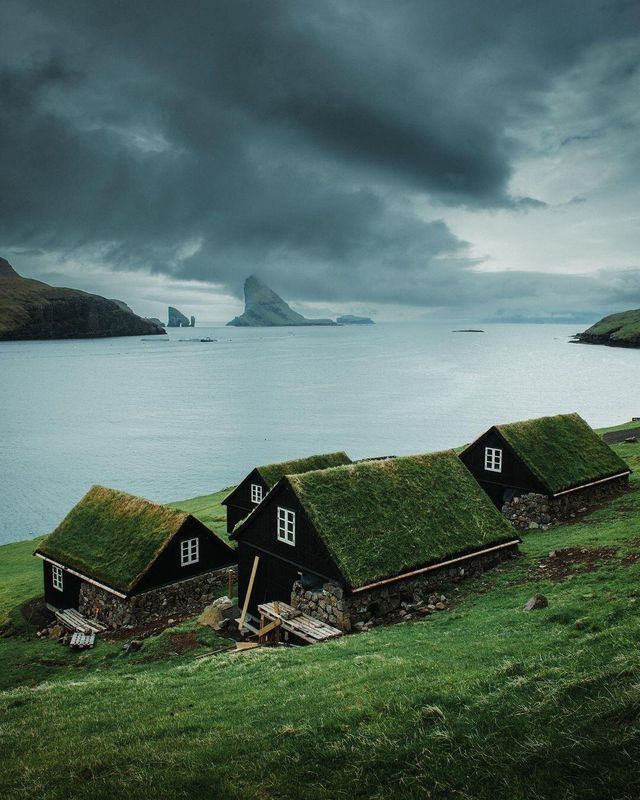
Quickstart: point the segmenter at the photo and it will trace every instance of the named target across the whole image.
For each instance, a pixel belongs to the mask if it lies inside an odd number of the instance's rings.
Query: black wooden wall
[[[54,588],[52,580],[52,566],[48,561],[43,561],[44,595],[46,603],[60,609],[73,608],[77,608],[78,604],[80,588],[82,582],[80,578],[63,569],[63,591]]]
[[[240,605],[244,600],[254,556],[259,554],[260,560],[249,608],[254,614],[258,603],[276,599],[289,602],[293,582],[298,578],[300,573],[310,573],[324,580],[331,580],[344,585],[344,579],[304,511],[290,486],[284,481],[272,492],[259,511],[238,535],[238,587]],[[286,507],[296,512],[296,525],[295,546],[277,540],[277,506]]]
[[[468,449],[461,454],[460,458],[496,505],[500,508],[505,500],[520,492],[538,492],[543,494],[547,493],[546,489],[532,473],[515,451],[496,429],[492,428],[479,439]],[[502,448],[502,469],[500,473],[491,471],[485,469],[485,447]]]
[[[140,582],[133,592],[136,593],[194,576],[211,570],[234,564],[236,560],[236,552],[223,542],[194,517],[188,519]],[[199,541],[199,559],[197,563],[181,567],[181,550],[180,545],[182,541],[197,537]]]
[[[257,484],[263,487],[263,498],[270,489],[256,468],[236,487],[236,488],[229,496],[225,504],[227,509],[227,532],[232,532],[236,524],[247,516],[256,506],[251,500],[251,484]]]

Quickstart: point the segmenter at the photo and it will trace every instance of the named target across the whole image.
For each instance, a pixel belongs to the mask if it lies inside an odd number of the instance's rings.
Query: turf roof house
[[[590,427],[578,414],[573,413],[493,426],[462,452],[460,457],[496,505],[519,528],[545,526],[570,517],[577,511],[624,490],[628,486],[629,467]]]
[[[195,517],[115,490],[94,485],[34,553],[43,560],[45,601],[51,609],[75,608],[87,617],[96,618],[112,627],[139,623],[204,605],[227,584],[229,572],[235,572],[235,552]]]
[[[232,536],[237,540],[239,600],[244,601],[255,557],[259,559],[249,602],[249,612],[256,618],[259,603],[281,599],[320,619],[345,630],[398,609],[403,601],[413,602],[444,583],[482,571],[515,554],[520,540],[453,451],[364,462],[328,469],[284,476],[246,520],[237,527]]]
[[[327,454],[316,455],[308,457],[254,468],[221,503],[227,507],[227,530],[230,534],[239,521],[243,520],[261,502],[263,498],[285,474],[304,473],[310,471],[343,465],[351,463],[351,459],[343,452],[335,452]]]

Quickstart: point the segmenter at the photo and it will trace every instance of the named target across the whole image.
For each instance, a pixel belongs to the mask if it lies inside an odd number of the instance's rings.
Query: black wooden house
[[[535,493],[555,500],[577,493],[581,503],[602,490],[626,485],[630,471],[628,466],[578,414],[572,413],[492,426],[462,451],[459,456],[498,508],[524,494]]]
[[[239,601],[244,603],[256,555],[259,559],[249,600],[249,612],[256,617],[259,604],[275,600],[291,601],[294,584],[302,589],[301,596],[319,595],[337,600],[335,609],[311,612],[348,631],[357,616],[360,599],[383,585],[387,601],[401,582],[416,590],[416,581],[436,575],[439,569],[454,563],[459,572],[488,553],[506,557],[516,550],[519,539],[452,451],[425,455],[359,462],[341,467],[284,476],[232,535],[237,540]]]
[[[94,485],[56,529],[45,539],[34,553],[43,560],[45,602],[52,609],[77,609],[95,614],[99,606],[109,606],[111,611],[118,606],[131,605],[137,597],[145,594],[160,606],[170,587],[180,583],[180,595],[188,598],[190,587],[202,594],[202,588],[216,571],[234,567],[236,553],[213,532],[193,516],[114,490]]]
[[[343,451],[312,456],[295,460],[255,467],[221,503],[227,508],[227,530],[230,534],[236,525],[247,516],[262,500],[266,495],[285,474],[295,474],[343,465],[351,463],[350,459]]]

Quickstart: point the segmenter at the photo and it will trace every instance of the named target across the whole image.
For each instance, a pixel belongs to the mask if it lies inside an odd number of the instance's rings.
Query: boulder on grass
[[[548,600],[544,595],[540,594],[536,594],[527,601],[524,607],[524,611],[527,612],[538,609],[544,608],[548,606]]]
[[[50,627],[48,635],[50,639],[58,639],[62,637],[64,633],[64,627],[59,624]]]
[[[197,620],[198,624],[214,628],[223,618],[223,613],[221,609],[213,604],[211,604],[204,609]]]

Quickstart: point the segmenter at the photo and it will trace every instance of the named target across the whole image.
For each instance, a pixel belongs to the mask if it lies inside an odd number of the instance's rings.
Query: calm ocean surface
[[[237,482],[255,465],[344,448],[353,458],[437,450],[470,441],[492,423],[576,410],[595,426],[618,423],[640,415],[639,381],[640,351],[568,344],[576,325],[482,325],[485,334],[452,333],[452,324],[392,323],[373,326],[295,329],[237,329],[220,327],[172,330],[167,337],[15,343],[0,343],[0,543],[23,539],[49,531],[94,482],[164,502],[208,493]],[[193,336],[216,338],[218,342],[179,341]]]

